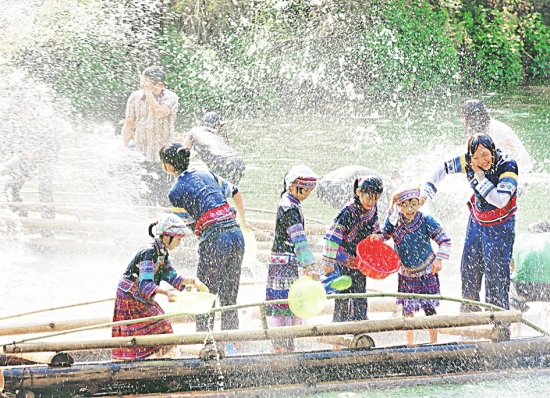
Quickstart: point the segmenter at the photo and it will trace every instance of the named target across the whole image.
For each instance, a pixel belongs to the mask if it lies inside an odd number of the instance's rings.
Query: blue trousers
[[[360,298],[356,299],[335,299],[333,322],[368,320],[367,313],[368,304],[366,298]],[[342,293],[366,293],[366,277],[358,270],[343,266],[339,266],[337,272],[341,275],[348,275],[352,280],[352,284],[349,289],[341,292]]]
[[[466,299],[479,301],[482,279],[485,274],[485,302],[509,310],[510,264],[512,257],[512,250],[515,238],[515,217],[513,216],[504,223],[493,226],[482,226],[469,219],[461,265],[462,297]],[[461,305],[461,311],[480,311],[479,307],[467,305]]]
[[[197,277],[209,288],[211,293],[217,294],[221,306],[236,305],[241,273],[241,268],[245,246],[243,234],[240,230],[236,229],[235,230],[219,234],[203,242],[199,246],[199,261],[197,271]],[[221,330],[239,329],[238,310],[221,312]],[[210,314],[196,316],[196,331],[206,331],[213,329],[214,321],[214,317]]]

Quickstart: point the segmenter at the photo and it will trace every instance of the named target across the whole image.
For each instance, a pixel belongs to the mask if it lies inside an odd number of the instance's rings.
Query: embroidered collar
[[[355,208],[359,215],[363,217],[368,217],[370,220],[377,212],[377,204],[375,204],[369,209],[365,209],[361,203],[359,197],[355,196],[353,204]]]
[[[413,219],[408,222],[407,221],[404,217],[402,213],[399,213],[399,223],[402,229],[403,228],[405,231],[410,232],[416,230],[421,223],[424,217],[422,213],[423,212],[418,211],[413,218]]]

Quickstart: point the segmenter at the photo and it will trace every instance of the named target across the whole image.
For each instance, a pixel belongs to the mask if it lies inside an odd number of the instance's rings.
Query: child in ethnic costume
[[[358,177],[354,183],[354,199],[342,209],[325,235],[325,246],[322,260],[326,274],[335,269],[339,275],[348,275],[352,280],[352,286],[341,293],[366,293],[366,277],[357,269],[356,260],[356,246],[362,240],[370,236],[370,239],[382,239],[381,235],[377,236],[380,231],[378,223],[378,213],[377,202],[383,191],[382,180],[377,176]],[[367,298],[358,299],[335,299],[333,322],[341,322],[367,319]]]
[[[393,205],[386,220],[383,230],[385,239],[394,239],[395,248],[401,259],[401,267],[398,273],[398,292],[403,293],[427,294],[440,295],[440,286],[438,273],[442,268],[442,261],[449,258],[451,246],[451,241],[437,221],[431,216],[418,211],[419,207],[420,187],[416,186],[404,186],[397,189],[392,198]],[[411,317],[422,308],[427,316],[436,315],[435,307],[439,305],[439,300],[421,299],[397,298],[397,304],[403,306],[403,317]],[[414,345],[414,331],[410,330],[406,332],[407,345]],[[433,343],[437,341],[437,330],[429,330],[430,342]],[[435,241],[439,246],[437,254],[432,251],[431,240]]]
[[[315,276],[314,266],[315,262],[313,253],[307,241],[304,229],[304,218],[301,207],[301,202],[309,196],[316,185],[317,176],[310,168],[304,165],[292,167],[285,177],[284,182],[284,189],[278,207],[275,230],[275,235],[270,257],[266,294],[266,301],[283,299],[287,299],[290,287],[300,276],[300,268],[305,275]],[[302,320],[294,315],[287,304],[266,305],[266,313],[269,327],[289,326],[302,324]],[[278,352],[293,351],[294,347],[293,339],[272,340],[274,350]]]
[[[119,282],[116,297],[113,322],[156,316],[165,313],[155,299],[155,294],[165,294],[171,302],[174,293],[159,286],[161,281],[166,281],[179,291],[185,290],[186,285],[191,285],[202,291],[208,292],[208,288],[196,278],[185,278],[179,275],[171,265],[168,250],[172,250],[179,246],[181,238],[186,235],[186,228],[182,220],[177,216],[172,214],[162,217],[159,221],[149,225],[149,235],[155,239],[151,247],[141,249],[130,263]],[[144,335],[173,333],[172,327],[168,319],[162,319],[125,325],[113,326],[112,331],[112,337],[140,336]],[[154,347],[120,348],[111,350],[114,359],[130,360],[145,358],[158,351],[162,348],[158,346]],[[155,225],[157,238],[153,234],[152,230]]]

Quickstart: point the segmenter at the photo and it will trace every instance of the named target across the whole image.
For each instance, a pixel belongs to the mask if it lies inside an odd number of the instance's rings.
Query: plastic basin
[[[393,273],[397,272],[401,265],[399,256],[395,250],[383,242],[378,240],[374,240],[364,239],[358,243],[356,251],[357,253],[357,258],[356,263],[357,267],[362,274],[373,279],[383,279]]]
[[[321,282],[311,279],[310,277],[304,276],[295,281],[289,290],[288,299],[288,303],[290,308],[295,315],[303,319],[309,319],[319,314],[326,305],[326,294],[324,286]]]
[[[216,295],[211,293],[201,292],[182,292],[178,294],[177,293],[175,302],[181,312],[188,314],[201,314],[209,312],[213,308],[215,303]]]

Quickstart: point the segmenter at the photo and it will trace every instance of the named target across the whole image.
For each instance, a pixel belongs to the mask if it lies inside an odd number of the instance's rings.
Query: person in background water
[[[162,69],[156,66],[152,66],[145,69],[140,77],[140,89],[132,93],[128,98],[126,110],[126,116],[121,133],[124,145],[128,146],[133,139],[135,143],[135,150],[140,152],[145,158],[141,166],[146,170],[143,179],[149,190],[147,204],[158,205],[168,208],[169,204],[166,195],[172,184],[170,176],[164,173],[160,166],[158,153],[161,147],[172,142],[174,138],[174,129],[178,107],[178,98],[176,94],[164,87],[166,76]]]
[[[484,133],[490,135],[494,142],[496,147],[500,149],[505,154],[509,154],[517,163],[519,172],[524,173],[530,173],[533,169],[533,163],[531,157],[527,151],[519,138],[509,126],[491,117],[482,101],[473,99],[465,101],[462,107],[461,114],[467,138],[477,133]]]
[[[181,238],[185,237],[187,228],[178,216],[171,214],[164,216],[149,226],[149,234],[154,240],[151,246],[140,250],[131,261],[119,282],[117,290],[114,311],[113,322],[150,317],[164,314],[162,308],[155,300],[155,294],[167,295],[169,301],[173,301],[174,293],[159,286],[163,280],[180,292],[190,285],[204,292],[208,292],[208,288],[197,278],[191,278],[180,276],[172,266],[169,257],[169,252],[179,246]],[[112,337],[140,336],[144,335],[173,333],[172,327],[168,319],[161,319],[125,325],[112,326]],[[125,360],[142,359],[158,352],[162,355],[164,350],[159,346],[153,347],[119,348],[111,350],[113,359]],[[155,234],[152,230],[156,226]]]
[[[381,178],[374,176],[366,176],[355,179],[353,188],[354,199],[343,208],[338,215],[324,237],[325,241],[322,263],[327,274],[335,270],[340,275],[348,275],[352,280],[352,286],[348,289],[341,293],[366,293],[366,277],[357,269],[356,258],[356,245],[365,238],[374,239],[382,239],[378,222],[378,211],[377,202],[383,192],[383,184]],[[355,321],[368,319],[367,314],[367,298],[359,298],[357,299],[335,299],[333,322]]]
[[[189,169],[190,150],[176,142],[168,146],[162,147],[159,153],[163,169],[174,176],[175,181],[168,194],[173,211],[189,225],[199,240],[197,275],[213,293],[217,294],[221,306],[235,305],[239,289],[241,269],[245,246],[243,234],[227,201],[232,196],[243,227],[247,225],[245,216],[244,199],[237,187],[219,177],[209,169]],[[239,329],[238,310],[221,312],[221,330]],[[196,331],[213,330],[214,320],[212,314],[196,316]]]
[[[443,163],[434,170],[422,189],[419,203],[423,205],[428,198],[432,199],[437,191],[437,187],[447,174],[464,173],[466,176],[474,193],[468,203],[470,213],[461,263],[462,297],[469,300],[479,301],[482,279],[485,275],[485,301],[505,309],[509,309],[510,265],[515,235],[515,220],[518,178],[518,168],[514,159],[497,149],[491,137],[485,134],[474,134],[468,141],[466,153]],[[461,311],[466,312],[481,310],[476,306],[461,304]]]
[[[425,215],[419,211],[420,187],[412,185],[405,185],[398,188],[393,195],[391,208],[382,230],[385,239],[393,239],[396,250],[400,257],[401,265],[398,274],[398,293],[408,293],[440,295],[440,286],[438,272],[442,270],[442,260],[449,260],[451,248],[451,240],[437,221],[431,215]],[[422,308],[427,316],[437,315],[435,307],[439,305],[439,300],[403,298],[398,297],[396,303],[403,306],[403,317],[411,317]],[[405,331],[408,345],[414,345],[414,330]],[[437,330],[429,329],[430,343],[435,343],[437,339]],[[434,254],[431,244],[432,239],[438,244],[438,251]]]
[[[186,135],[179,138],[179,142],[186,148],[195,150],[199,158],[214,172],[233,184],[238,186],[243,176],[245,169],[245,165],[242,155],[230,146],[224,128],[224,123],[220,116],[214,112],[209,112],[204,117],[201,126],[195,127],[189,131]]]
[[[27,101],[10,104],[7,122],[0,127],[3,139],[1,145],[7,147],[2,151],[4,158],[0,165],[0,175],[7,175],[9,178],[4,185],[4,190],[8,202],[23,202],[21,195],[21,190],[24,184],[37,176],[39,201],[43,204],[41,208],[41,217],[45,219],[55,219],[55,213],[53,186],[53,182],[60,144],[60,135],[57,131],[53,131],[48,122],[51,121],[48,110],[40,106],[40,103],[31,103]],[[22,217],[28,217],[28,210],[22,205],[11,209]],[[44,237],[52,237],[51,231],[45,229],[41,231]]]
[[[541,301],[546,302],[550,302],[550,222],[543,220],[539,220],[532,223],[528,226],[526,234],[522,234],[517,236],[515,243],[513,255],[513,273],[511,277],[510,300],[510,305],[517,308],[522,311],[527,311],[529,308],[525,302]]]
[[[284,187],[278,207],[275,228],[275,234],[270,256],[266,292],[266,301],[287,299],[290,287],[300,277],[300,273],[304,275],[316,276],[315,269],[315,259],[306,237],[304,229],[304,217],[300,203],[307,199],[316,186],[317,176],[308,166],[300,165],[291,168],[284,178]],[[275,305],[266,305],[267,322],[270,327],[301,325],[303,321],[294,315],[287,304],[279,304]],[[289,352],[294,351],[294,342],[293,338],[273,340],[272,344],[275,352]]]

